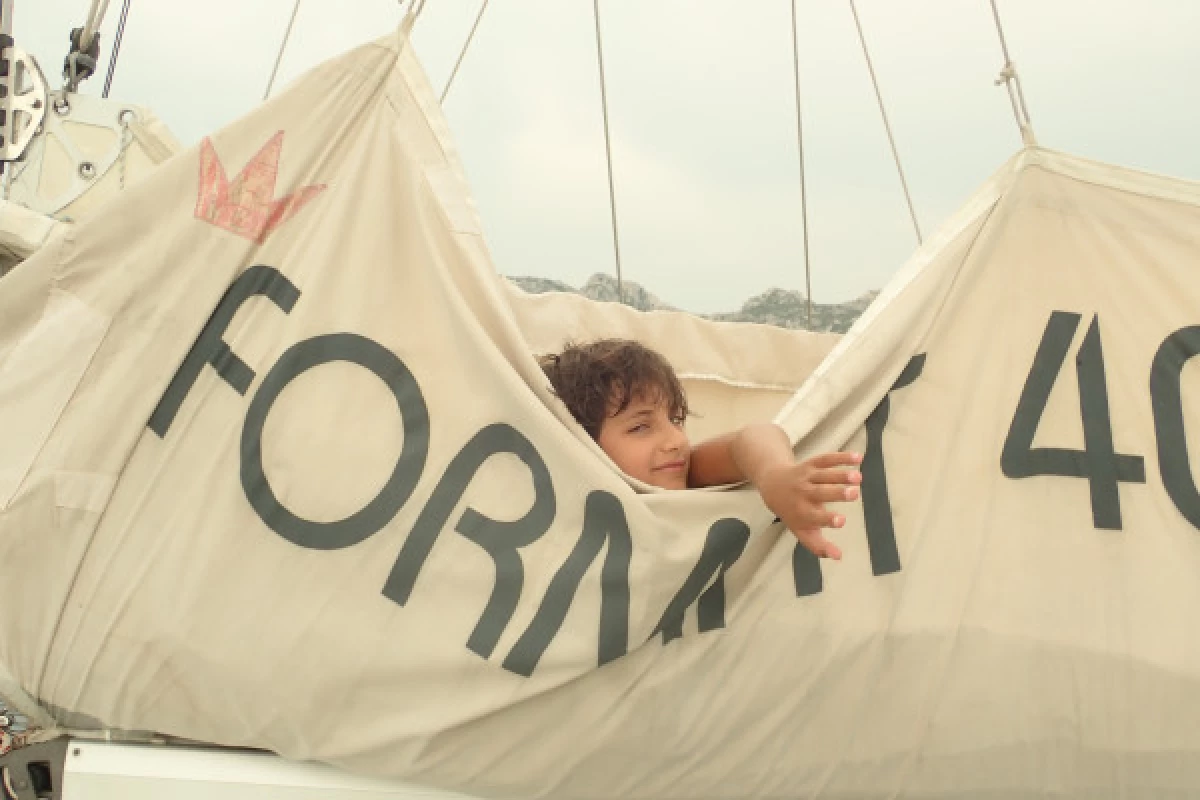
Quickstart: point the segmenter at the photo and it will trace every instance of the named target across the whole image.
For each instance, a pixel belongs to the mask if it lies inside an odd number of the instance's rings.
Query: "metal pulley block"
[[[86,50],[81,47],[82,28],[74,28],[70,34],[71,49],[64,60],[63,74],[66,93],[72,93],[76,92],[80,83],[94,74],[99,57],[99,34],[94,32]]]
[[[0,161],[14,161],[19,159],[43,125],[47,108],[47,89],[45,80],[34,58],[16,46],[12,37],[6,34],[0,34]]]
[[[9,190],[9,200],[49,217],[56,215],[99,182],[119,161],[131,140],[130,126],[139,120],[139,113],[125,104],[86,95],[55,92],[40,133],[28,148],[21,164],[14,167]]]

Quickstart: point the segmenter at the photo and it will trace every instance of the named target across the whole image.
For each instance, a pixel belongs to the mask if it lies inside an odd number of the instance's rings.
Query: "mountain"
[[[579,290],[563,282],[551,279],[526,276],[509,277],[510,280],[525,292],[535,294],[550,292],[563,292],[580,294],[594,301],[607,302],[617,302],[622,300],[627,305],[641,311],[666,310],[678,310],[662,301],[639,285],[630,281],[622,281],[622,292],[623,298],[619,297],[617,281],[613,275],[606,273],[597,273],[592,275]]]
[[[749,299],[736,311],[699,315],[714,320],[759,323],[794,329],[809,329],[807,304],[803,293],[790,290],[771,288]],[[526,293],[563,292],[579,294],[596,301],[618,302],[617,282],[611,274],[597,273],[590,277],[583,287],[576,289],[561,281],[527,276],[516,276],[508,278]],[[879,291],[870,291],[852,300],[838,304],[813,304],[811,329],[815,331],[844,333],[875,299]],[[623,284],[624,303],[641,311],[662,310],[679,310],[664,302],[636,283],[626,280]]]

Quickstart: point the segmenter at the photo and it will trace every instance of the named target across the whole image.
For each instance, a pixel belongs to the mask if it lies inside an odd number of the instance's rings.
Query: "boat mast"
[[[13,47],[12,30],[12,19],[14,0],[1,0],[0,5],[0,47]],[[2,94],[4,98],[3,118],[7,119],[11,118],[10,99],[16,86],[6,86]],[[0,177],[4,182],[6,189],[8,178],[5,161],[0,160]],[[14,82],[15,76],[11,74],[15,71],[10,67],[7,72],[8,82]],[[4,82],[0,80],[0,86]],[[1,59],[4,54],[0,54]]]

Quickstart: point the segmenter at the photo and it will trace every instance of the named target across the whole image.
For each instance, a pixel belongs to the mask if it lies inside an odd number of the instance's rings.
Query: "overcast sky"
[[[769,286],[804,289],[789,0],[602,0],[601,7],[623,272],[672,304],[698,311],[730,310]],[[579,285],[593,272],[614,270],[592,3],[587,0],[492,0],[445,107],[475,193],[498,270],[506,274],[541,275]],[[1022,78],[1039,143],[1090,158],[1200,180],[1200,3],[1195,0],[999,0],[1009,46]],[[858,0],[858,7],[922,227],[927,236],[1021,145],[1006,95],[992,83],[1003,61],[988,0]],[[814,300],[841,301],[883,285],[916,245],[847,1],[797,0]],[[152,109],[188,145],[250,110],[261,100],[294,0],[133,0],[111,95]],[[302,1],[276,89],[329,57],[393,30],[401,11],[394,0]],[[38,58],[53,87],[58,87],[68,31],[85,20],[88,0],[15,0],[15,39]],[[413,40],[436,88],[444,84],[482,0],[427,0]],[[122,0],[112,0],[103,30],[102,71],[83,86],[99,95]]]

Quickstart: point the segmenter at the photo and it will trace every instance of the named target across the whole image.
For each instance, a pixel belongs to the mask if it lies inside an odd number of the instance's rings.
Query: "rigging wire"
[[[422,11],[425,4],[425,0],[410,0],[402,24],[407,26],[410,31]],[[402,6],[405,4],[405,0],[398,0],[398,4]]]
[[[799,169],[803,246],[803,257],[805,276],[807,319],[807,328],[812,331],[812,299],[809,242],[809,228],[807,208],[807,195],[801,103],[801,94],[799,70],[797,4],[796,0],[791,1],[791,26],[796,119],[797,145],[799,160]]]
[[[618,301],[624,303],[623,285],[614,184],[608,109],[599,10],[599,0],[593,0],[598,64],[604,132],[610,207],[618,296]]]
[[[996,0],[990,0],[991,7],[1005,63],[995,83],[997,85],[1004,84],[1008,92],[1013,111],[1023,142],[1027,146],[1036,146],[1036,141],[1021,84],[1020,78],[1010,56]]]
[[[398,27],[399,43],[400,52],[408,45],[413,29],[419,16],[423,10],[425,4],[425,0],[410,0]],[[398,4],[403,7],[404,5],[404,0],[398,0]]]
[[[464,45],[443,89],[439,98],[439,104],[444,104],[446,98],[461,66],[476,33],[490,0],[483,0],[482,4]]]
[[[924,243],[917,217],[903,169],[878,82],[869,53],[868,48],[854,0],[848,0],[866,63],[875,93],[888,139],[918,243]]]
[[[124,0],[117,28],[114,37],[109,64],[101,97],[108,98],[122,41],[130,6],[132,0]]]
[[[263,97],[263,103],[268,99],[272,90],[280,64],[290,37],[300,4],[301,0],[295,0],[291,14],[267,85]]]

